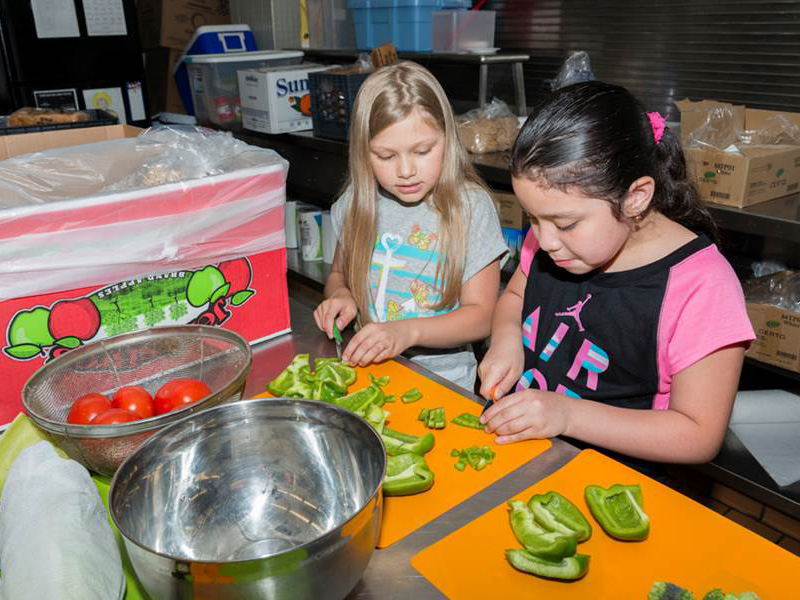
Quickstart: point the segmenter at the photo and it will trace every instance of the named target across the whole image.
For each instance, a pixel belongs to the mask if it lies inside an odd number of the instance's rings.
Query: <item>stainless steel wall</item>
[[[557,73],[562,61],[573,50],[589,51],[596,78],[626,86],[643,101],[647,107],[678,118],[672,101],[684,98],[712,98],[763,108],[800,112],[800,0],[670,0],[490,0],[483,8],[496,10],[496,45],[505,50],[524,50],[532,56],[525,69],[528,104],[532,104]],[[509,101],[513,98],[509,74],[493,67],[490,71],[492,92]],[[472,78],[461,78],[465,98],[471,98]]]

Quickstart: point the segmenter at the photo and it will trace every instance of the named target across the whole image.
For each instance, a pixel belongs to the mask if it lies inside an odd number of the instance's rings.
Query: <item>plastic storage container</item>
[[[355,29],[351,11],[348,11],[346,0],[306,0],[307,7],[309,38],[309,44],[311,48],[329,49],[347,49],[356,47]]]
[[[476,52],[493,49],[495,29],[495,11],[447,10],[432,13],[432,50],[436,52]]]
[[[188,70],[196,119],[200,125],[210,125],[225,129],[241,129],[242,121],[238,85],[238,70],[276,66],[299,64],[303,55],[303,51],[260,51],[239,53],[204,55],[189,55],[183,58]]]
[[[174,75],[176,86],[187,114],[194,115],[194,108],[188,72],[184,59],[188,55],[222,54],[236,52],[251,52],[257,50],[256,42],[249,26],[244,24],[236,24],[234,25],[223,25],[201,26],[194,33],[182,56],[175,64]]]
[[[340,67],[325,71],[309,73],[309,87],[311,99],[312,122],[314,135],[340,140],[347,140],[349,136],[349,129],[353,106],[357,92],[369,73],[342,73]]]
[[[444,9],[463,9],[471,7],[471,0],[347,0],[348,6],[352,11],[356,34],[356,43],[359,48],[372,48],[392,42],[398,50],[424,52],[431,51],[432,13]]]

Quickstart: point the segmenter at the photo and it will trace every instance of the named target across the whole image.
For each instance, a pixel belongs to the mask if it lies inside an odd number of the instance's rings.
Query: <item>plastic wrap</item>
[[[743,288],[747,302],[774,306],[789,311],[800,313],[800,272],[792,271],[782,271],[743,281]]]
[[[519,121],[504,102],[494,97],[491,102],[482,108],[473,109],[457,117],[459,137],[463,145],[469,152],[478,154],[483,153],[505,151],[512,147],[518,133]]]
[[[800,130],[797,125],[779,113],[769,116],[761,127],[754,129],[744,129],[741,120],[741,113],[737,112],[732,105],[721,105],[708,110],[703,123],[688,133],[687,147],[709,147],[729,153],[740,153],[740,147],[751,146],[800,145]]]
[[[0,502],[0,589],[2,598],[18,600],[53,598],[68,600],[106,600],[123,597],[125,582],[120,553],[98,491],[87,470],[77,462],[59,457],[50,443],[42,441],[22,451],[12,466],[5,484]]]
[[[141,275],[199,266],[275,249],[284,246],[282,211],[288,163],[274,151],[250,146],[226,134],[195,128],[160,128],[147,131],[139,137],[58,149],[16,157],[0,163],[0,300],[97,285]]]
[[[595,80],[596,78],[592,70],[588,53],[584,51],[576,51],[571,53],[562,65],[557,77],[551,83],[551,90],[554,91],[566,86],[582,82]]]

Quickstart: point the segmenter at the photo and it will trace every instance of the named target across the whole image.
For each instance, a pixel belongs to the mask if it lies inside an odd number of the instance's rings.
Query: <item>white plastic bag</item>
[[[9,600],[39,600],[43,599],[80,600],[108,600],[122,597],[125,581],[119,550],[98,491],[86,469],[76,461],[59,457],[50,443],[42,441],[22,451],[11,467],[0,501],[0,597]]]

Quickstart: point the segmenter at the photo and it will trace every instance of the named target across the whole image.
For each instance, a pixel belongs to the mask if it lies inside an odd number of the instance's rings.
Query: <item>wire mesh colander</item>
[[[113,475],[119,465],[151,435],[164,427],[198,411],[226,402],[240,399],[253,361],[249,343],[231,331],[203,325],[183,325],[152,328],[109,338],[69,351],[41,368],[28,380],[22,391],[23,405],[33,422],[51,435],[66,453],[89,469],[104,475]],[[176,378],[193,378],[204,382],[213,392],[206,398],[178,410],[146,419],[121,424],[97,426],[69,424],[66,419],[73,402],[85,393],[96,392],[111,397],[120,386],[141,385],[153,396],[164,383]]]

